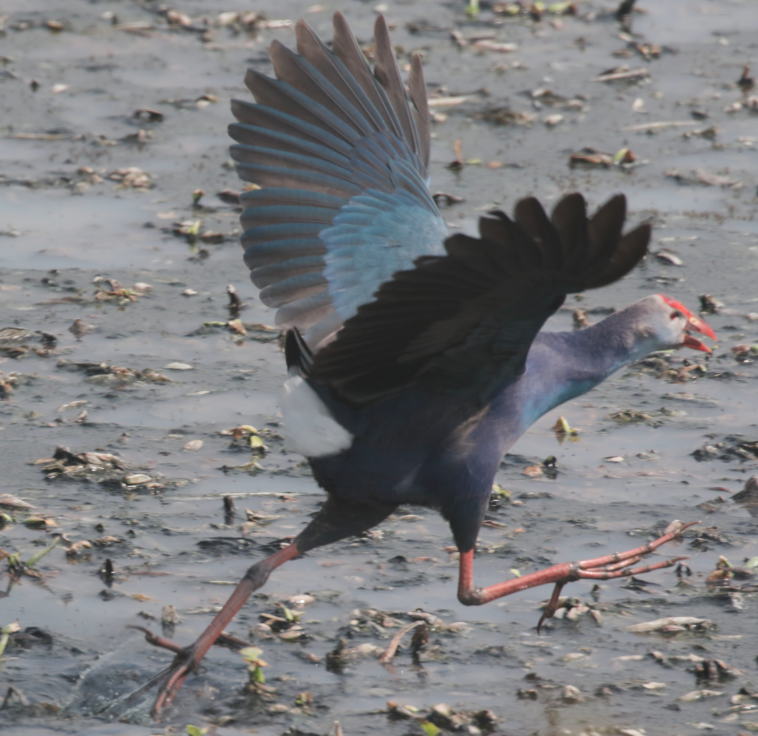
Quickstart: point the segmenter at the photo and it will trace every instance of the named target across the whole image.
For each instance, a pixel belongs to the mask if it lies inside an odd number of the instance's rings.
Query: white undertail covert
[[[333,417],[328,408],[315,392],[301,376],[291,370],[291,376],[284,384],[281,399],[281,406],[284,419],[285,433],[288,448],[300,453],[307,458],[313,458],[337,454],[349,448],[353,441],[353,435],[348,431]]]

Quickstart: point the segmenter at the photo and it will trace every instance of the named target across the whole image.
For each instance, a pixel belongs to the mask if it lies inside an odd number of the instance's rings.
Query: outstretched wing
[[[300,329],[313,351],[326,344],[359,307],[371,301],[379,286],[399,270],[409,269],[419,255],[444,254],[443,242],[448,232],[426,185],[430,135],[426,91],[419,58],[413,57],[409,79],[410,103],[401,79],[384,19],[380,16],[375,25],[376,60],[373,75],[341,12],[335,15],[333,51],[329,50],[302,19],[296,26],[298,55],[276,41],[269,48],[277,80],[250,69],[245,81],[258,104],[234,100],[231,107],[238,122],[229,127],[230,136],[240,144],[230,147],[240,177],[263,188],[242,194],[245,262],[265,304],[277,308],[276,323]]]
[[[380,286],[376,300],[360,307],[355,316],[347,321],[335,340],[316,355],[305,371],[316,381],[330,386],[340,398],[357,405],[364,405],[419,381],[447,392],[462,394],[475,403],[486,403],[504,380],[522,374],[530,345],[548,317],[560,307],[566,294],[607,285],[627,274],[646,253],[651,227],[643,224],[622,237],[627,204],[624,195],[613,196],[590,220],[586,214],[586,204],[581,194],[572,194],[559,201],[549,220],[538,200],[529,197],[517,203],[513,221],[500,211],[479,219],[480,239],[457,234],[445,240],[446,256],[418,258],[413,269],[396,273],[392,280]]]

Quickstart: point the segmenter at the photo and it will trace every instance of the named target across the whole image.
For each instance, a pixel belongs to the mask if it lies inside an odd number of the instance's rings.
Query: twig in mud
[[[29,701],[20,690],[10,685],[0,707],[0,710],[4,710],[10,702],[13,696],[21,706],[28,707],[29,705]]]
[[[624,80],[631,80],[648,77],[651,75],[647,68],[638,68],[640,69],[612,71],[608,73],[605,73],[593,79],[593,81],[600,82],[610,82]]]
[[[625,131],[646,131],[663,129],[671,127],[685,127],[697,125],[697,121],[659,121],[655,122],[639,124],[622,128]]]
[[[401,641],[403,636],[415,628],[426,623],[422,620],[419,620],[412,623],[401,629],[392,639],[384,652],[379,659],[380,664],[389,664],[394,656]]]

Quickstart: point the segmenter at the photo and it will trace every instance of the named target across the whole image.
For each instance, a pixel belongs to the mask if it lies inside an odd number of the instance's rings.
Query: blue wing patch
[[[320,232],[319,237],[326,245],[324,274],[334,307],[344,321],[353,316],[360,305],[372,300],[381,283],[390,279],[395,272],[412,268],[414,259],[423,255],[441,255],[445,253],[443,245],[447,230],[441,217],[418,203],[410,194],[401,190],[389,196],[374,190],[367,190],[364,194],[354,197],[339,212],[333,221],[333,226]]]

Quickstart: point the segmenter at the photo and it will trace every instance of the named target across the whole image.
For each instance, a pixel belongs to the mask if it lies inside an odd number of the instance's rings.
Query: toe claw
[[[160,687],[152,709],[153,716],[157,721],[164,707],[170,706],[174,698],[187,676],[199,666],[194,645],[179,650]]]
[[[536,627],[537,633],[539,636],[543,624],[546,620],[553,617],[558,607],[560,600],[560,595],[565,584],[564,582],[557,582],[555,586],[549,602],[548,602],[544,608],[543,613]]]

